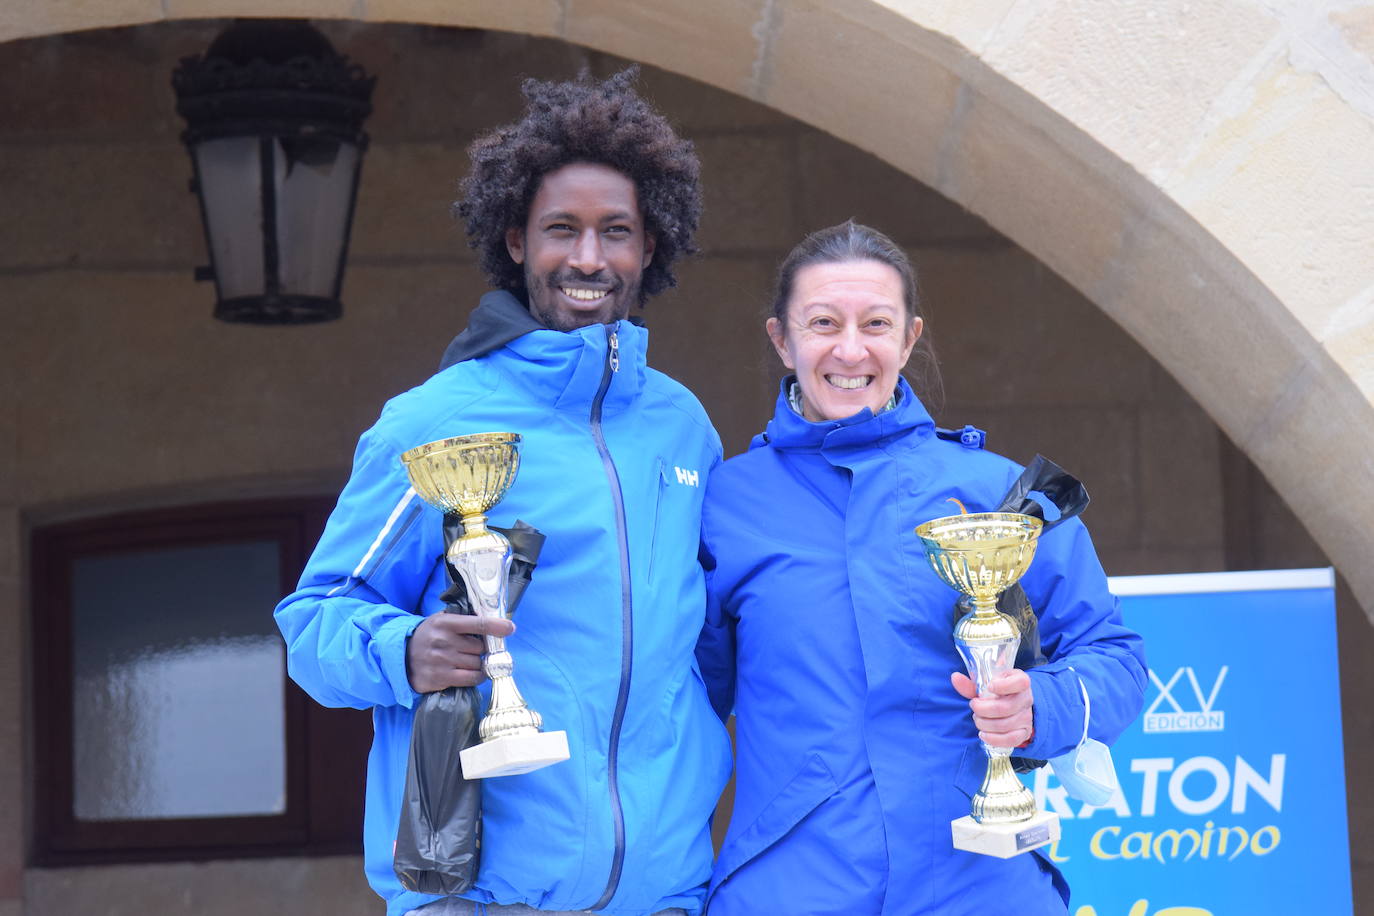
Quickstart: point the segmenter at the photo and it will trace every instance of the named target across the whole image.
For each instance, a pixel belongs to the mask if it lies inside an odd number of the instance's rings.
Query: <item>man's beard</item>
[[[604,273],[589,275],[550,275],[540,282],[527,271],[525,277],[528,306],[532,315],[549,329],[566,332],[596,324],[611,324],[628,316],[631,307],[640,301],[639,278],[632,284],[617,276]],[[560,309],[562,295],[560,286],[607,286],[607,294],[602,304],[595,310],[576,310]]]

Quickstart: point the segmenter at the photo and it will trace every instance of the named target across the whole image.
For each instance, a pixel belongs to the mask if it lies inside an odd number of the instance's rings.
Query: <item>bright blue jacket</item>
[[[645,365],[646,330],[623,322],[571,331],[533,330],[487,355],[455,364],[390,402],[359,444],[352,475],[295,592],[276,608],[292,677],[323,705],[374,709],[375,737],[368,763],[365,845],[367,878],[394,916],[437,898],[402,890],[391,866],[416,695],[407,680],[406,641],[423,616],[441,610],[439,595],[447,586],[440,513],[413,495],[398,455],[426,442],[470,433],[510,430],[523,435],[522,460],[515,484],[489,515],[489,523],[507,527],[522,518],[548,537],[516,617],[517,631],[508,639],[517,685],[550,730],[566,730],[572,759],[534,772],[484,780],[481,867],[472,900],[637,916],[675,906],[698,912],[712,861],[708,819],[731,768],[728,736],[712,709],[692,657],[705,599],[698,554],[701,505],[708,473],[720,460],[720,442],[698,402],[684,387]]]
[[[955,496],[971,511],[994,509],[1021,469],[1002,457],[939,438],[925,409],[902,380],[898,405],[875,416],[867,409],[843,421],[811,423],[797,415],[780,395],[775,416],[750,451],[725,463],[711,478],[703,519],[704,561],[708,568],[708,620],[698,652],[717,709],[737,714],[736,796],[729,831],[711,880],[709,916],[767,912],[847,916],[1016,912],[1020,916],[1066,912],[1066,891],[1056,869],[1038,852],[1005,860],[953,850],[949,822],[968,813],[986,767],[967,702],[953,690],[948,675],[964,669],[952,639],[956,593],[931,572],[913,528],[924,521],[956,513]],[[1146,674],[1138,636],[1124,627],[1085,528],[1073,519],[1044,534],[1023,585],[1038,616],[1047,664],[1031,671],[1036,736],[1023,755],[1043,759],[1069,751],[1081,736],[1084,708],[1072,664],[1091,693],[1093,736],[1109,743],[1138,715]]]

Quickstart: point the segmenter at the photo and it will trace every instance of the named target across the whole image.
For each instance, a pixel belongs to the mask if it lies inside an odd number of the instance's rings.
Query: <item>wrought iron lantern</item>
[[[286,20],[242,20],[220,33],[205,54],[184,58],[172,75],[178,112],[188,123],[182,137],[193,162],[192,190],[198,194],[211,265],[196,269],[197,280],[214,279],[217,297],[215,316],[225,321],[270,324],[306,323],[336,319],[343,310],[339,299],[361,164],[368,139],[363,130],[375,79],[337,53],[323,35],[305,22]]]

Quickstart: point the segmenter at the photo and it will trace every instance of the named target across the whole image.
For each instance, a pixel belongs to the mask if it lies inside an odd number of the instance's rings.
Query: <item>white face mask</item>
[[[1090,701],[1084,684],[1079,677],[1079,684],[1083,694],[1085,711],[1083,734],[1078,745],[1071,751],[1049,761],[1051,768],[1069,796],[1096,806],[1105,805],[1117,790],[1118,782],[1109,748],[1103,743],[1088,737],[1088,727],[1090,715]]]

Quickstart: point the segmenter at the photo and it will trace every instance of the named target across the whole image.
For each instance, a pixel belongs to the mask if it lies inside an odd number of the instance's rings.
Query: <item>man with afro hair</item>
[[[709,818],[730,770],[729,742],[692,662],[706,597],[697,555],[702,498],[708,473],[721,460],[720,440],[691,392],[645,364],[647,331],[627,319],[631,309],[675,283],[671,265],[691,251],[701,209],[698,162],[692,148],[634,89],[634,69],[600,81],[524,82],[525,116],[482,136],[469,149],[472,164],[456,207],[491,285],[429,381],[391,400],[358,445],[353,472],[299,585],[276,609],[293,677],[323,705],[373,708],[375,735],[369,760],[365,834],[366,876],[393,916],[596,912],[622,916],[697,916],[711,865]],[[415,705],[425,693],[480,683],[484,636],[506,637],[521,692],[549,729],[566,732],[571,758],[530,772],[481,779],[480,867],[471,886],[443,898],[403,887],[393,866]],[[443,518],[412,490],[398,456],[415,446],[450,437],[499,430],[523,436],[515,483],[489,514],[489,524],[506,527],[525,520],[547,536],[514,626],[509,621],[440,612],[448,582]]]

